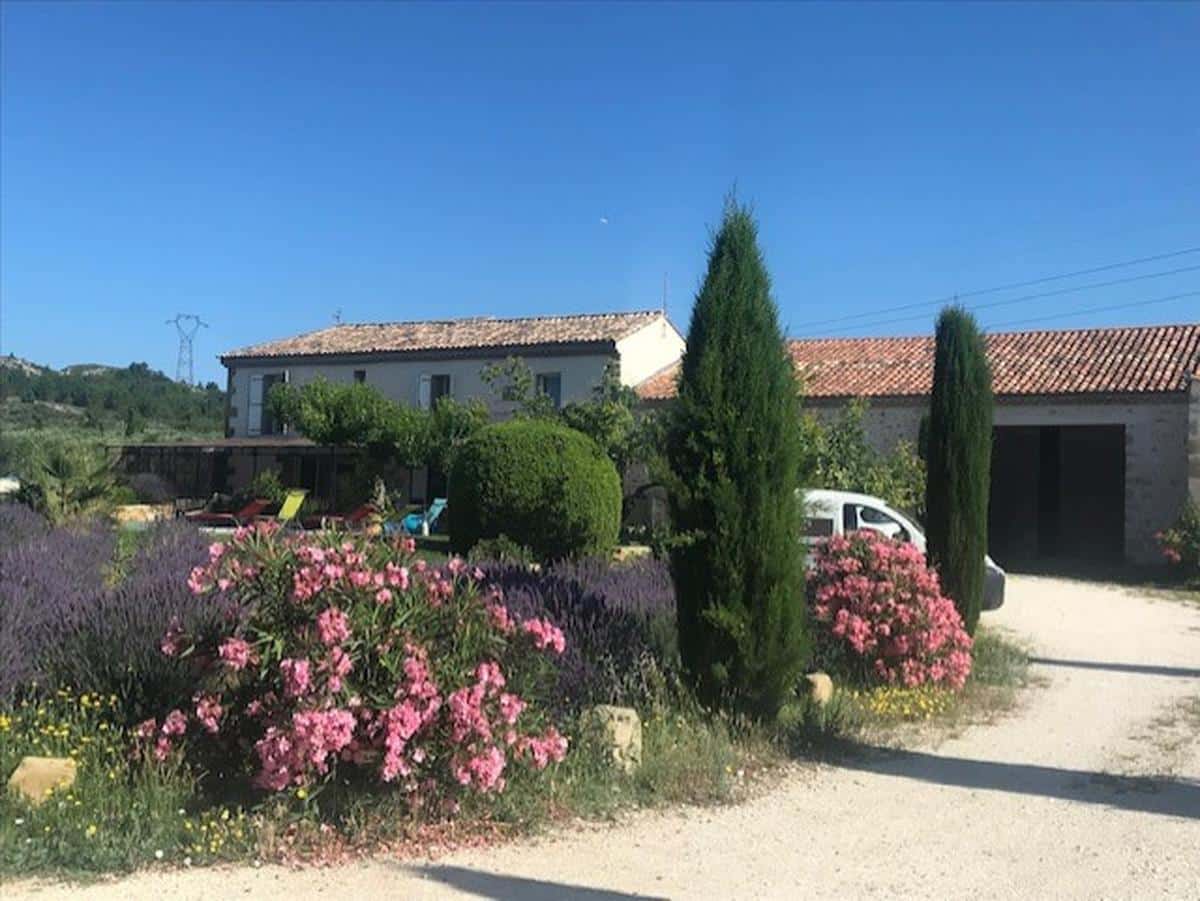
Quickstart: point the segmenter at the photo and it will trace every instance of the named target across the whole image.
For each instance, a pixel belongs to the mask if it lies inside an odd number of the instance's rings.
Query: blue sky
[[[0,350],[52,364],[144,361],[173,373],[176,347],[165,318],[196,311],[212,324],[197,340],[197,376],[224,381],[215,356],[224,349],[327,325],[339,309],[344,321],[593,311],[658,306],[667,272],[670,314],[683,328],[703,269],[708,233],[731,186],[755,207],[778,301],[789,333],[910,334],[928,330],[934,307],[909,311],[915,321],[826,320],[1200,245],[1200,4],[696,5],[62,3],[3,3],[0,137]],[[1200,290],[1200,270],[981,310],[986,326]],[[1200,296],[1047,321],[1049,327],[1200,319]],[[1048,285],[1052,289],[1200,265],[1198,253]]]

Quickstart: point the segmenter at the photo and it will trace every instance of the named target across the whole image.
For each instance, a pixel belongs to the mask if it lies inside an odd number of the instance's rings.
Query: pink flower
[[[201,566],[196,566],[190,572],[187,581],[187,585],[189,589],[193,594],[198,595],[203,594],[207,589],[208,585],[206,568]]]
[[[568,741],[554,727],[550,727],[541,737],[531,736],[518,739],[517,744],[518,752],[528,754],[535,769],[544,769],[550,762],[559,762],[564,759],[568,748]]]
[[[505,723],[510,725],[514,724],[527,705],[525,701],[515,694],[507,693],[502,693],[499,699],[499,706],[501,717]]]
[[[541,649],[551,648],[557,654],[564,654],[566,643],[562,630],[546,619],[530,619],[521,624],[523,631],[532,636],[536,648]]]
[[[330,607],[318,614],[316,623],[318,635],[322,643],[329,647],[342,644],[350,635],[350,630],[348,618],[341,610],[335,607]]]
[[[218,734],[220,720],[223,714],[223,709],[214,695],[197,695],[196,700],[196,717],[209,734]]]
[[[503,791],[505,783],[502,776],[506,763],[504,752],[495,745],[489,745],[485,750],[454,766],[453,772],[456,780],[463,786],[475,785],[481,792]]]
[[[218,653],[220,658],[228,668],[234,671],[239,671],[256,661],[251,645],[243,639],[236,637],[230,637],[219,646]]]
[[[182,650],[186,639],[183,629],[177,618],[173,618],[170,623],[160,643],[160,650],[166,657],[177,657]]]
[[[280,670],[283,677],[285,697],[296,698],[303,696],[309,690],[311,683],[310,665],[308,660],[283,659],[280,664]]]
[[[153,736],[157,730],[157,722],[153,717],[142,722],[136,727],[135,732],[136,737],[140,739],[147,739]]]
[[[178,736],[182,735],[186,732],[187,724],[186,716],[179,709],[173,709],[167,715],[161,728],[163,736]]]
[[[353,669],[353,664],[349,655],[340,647],[333,647],[330,652],[328,660],[322,664],[322,669],[330,673],[327,684],[329,691],[336,692],[341,690],[344,678]]]
[[[392,592],[387,588],[380,588],[375,595],[375,599],[378,604],[383,605],[390,603],[392,600]]]

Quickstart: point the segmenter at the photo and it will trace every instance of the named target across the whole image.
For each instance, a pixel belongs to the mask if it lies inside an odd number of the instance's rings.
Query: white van
[[[810,489],[803,492],[806,516],[804,538],[810,546],[822,539],[858,530],[869,529],[899,540],[913,543],[924,553],[926,549],[926,540],[923,533],[913,520],[876,497],[850,492],[822,489]],[[989,556],[985,556],[986,567],[983,606],[984,610],[1000,609],[1004,601],[1006,574]]]

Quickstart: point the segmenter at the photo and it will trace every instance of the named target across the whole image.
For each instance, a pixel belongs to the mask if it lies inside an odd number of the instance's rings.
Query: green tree
[[[901,440],[890,453],[880,453],[871,446],[864,427],[864,417],[870,406],[865,399],[856,399],[827,424],[811,414],[804,417],[805,477],[808,484],[822,488],[859,492],[879,497],[899,509],[907,512],[924,521],[925,475],[924,463],[910,443]]]
[[[481,371],[481,378],[499,399],[514,406],[514,414],[519,417],[532,418],[553,418],[557,415],[552,398],[537,389],[535,376],[525,361],[519,357],[508,357],[504,361],[486,365]]]
[[[430,415],[428,444],[425,459],[433,467],[443,473],[451,473],[460,450],[490,419],[489,412],[485,404],[478,400],[473,400],[463,403],[446,396],[438,399]]]
[[[606,366],[600,383],[594,388],[593,396],[586,401],[569,404],[561,410],[561,420],[567,425],[590,436],[613,461],[622,476],[639,451],[640,417],[636,412],[638,398],[633,389],[621,383],[618,364],[611,360]]]
[[[808,661],[804,561],[800,534],[801,510],[797,498],[802,460],[798,389],[750,211],[731,201],[710,247],[707,273],[692,313],[676,402],[668,427],[666,452],[674,475],[669,496],[676,531],[687,539],[673,547],[672,566],[677,590],[680,649],[684,665],[704,700],[729,702],[759,715],[773,716],[794,689]]]
[[[301,386],[282,384],[273,387],[267,399],[273,415],[294,428],[302,435],[320,445],[361,448],[381,452],[391,451],[402,447],[412,454],[421,447],[428,426],[426,417],[419,411],[397,404],[386,397],[375,387],[361,383],[336,384],[318,378]]]
[[[930,561],[938,569],[945,592],[954,600],[969,633],[974,634],[981,610],[984,585],[992,435],[993,399],[985,342],[972,316],[959,306],[946,307],[938,317],[927,453],[926,512],[927,550]]]

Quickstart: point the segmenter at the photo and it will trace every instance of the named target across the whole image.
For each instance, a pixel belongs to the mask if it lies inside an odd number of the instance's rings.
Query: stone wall
[[[1189,495],[1194,502],[1200,505],[1200,375],[1192,377],[1189,388],[1188,415],[1188,483]]]
[[[997,399],[994,422],[998,426],[1124,425],[1125,429],[1125,555],[1130,562],[1150,564],[1162,561],[1153,535],[1173,520],[1189,492],[1200,499],[1200,380],[1193,381],[1190,394],[1075,400],[1055,398]],[[890,451],[901,439],[916,444],[920,421],[927,407],[924,398],[872,401],[863,420],[869,442],[880,452]],[[836,416],[842,405],[809,401],[805,408],[824,419]]]

